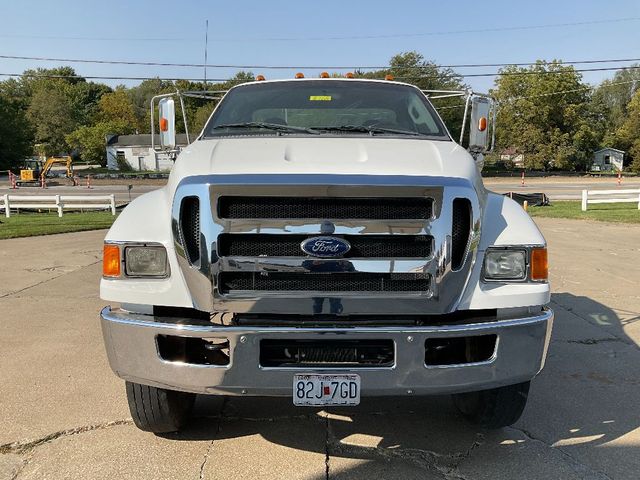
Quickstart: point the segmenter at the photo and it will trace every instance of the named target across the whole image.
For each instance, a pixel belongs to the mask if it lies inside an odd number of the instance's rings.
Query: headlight
[[[525,280],[527,272],[526,251],[524,250],[491,249],[486,251],[484,263],[484,278],[488,280]]]
[[[162,246],[127,246],[125,249],[125,271],[127,276],[154,277],[165,277],[168,273],[168,266],[166,249]]]

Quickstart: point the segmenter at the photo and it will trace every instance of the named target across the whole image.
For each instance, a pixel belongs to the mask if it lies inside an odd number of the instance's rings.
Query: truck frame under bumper
[[[101,312],[101,323],[109,362],[116,375],[129,381],[168,389],[206,394],[277,396],[291,396],[294,373],[358,373],[361,378],[362,396],[446,394],[488,389],[527,381],[533,378],[543,367],[550,339],[554,315],[550,309],[542,309],[539,314],[522,318],[458,325],[407,327],[357,327],[309,328],[287,327],[237,327],[189,324],[187,319],[170,320],[149,315],[135,314],[106,307]],[[393,341],[393,361],[385,366],[365,366],[334,368],[296,366],[277,367],[260,365],[261,342],[265,340],[295,341],[306,340],[343,340]],[[429,340],[478,336],[495,335],[495,347],[492,354],[483,361],[443,365],[426,365],[425,346]],[[158,339],[168,337],[202,339],[228,343],[228,366],[165,360],[161,356]]]

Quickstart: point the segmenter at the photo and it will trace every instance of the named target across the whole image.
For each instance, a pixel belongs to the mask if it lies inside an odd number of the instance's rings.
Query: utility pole
[[[207,57],[208,41],[208,20],[209,19],[205,20],[205,38],[204,59],[204,83],[206,86],[207,82],[207,61],[208,55]]]

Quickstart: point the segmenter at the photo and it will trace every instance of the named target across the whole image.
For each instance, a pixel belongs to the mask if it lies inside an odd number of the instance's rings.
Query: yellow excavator
[[[60,156],[58,157],[47,157],[46,160],[38,159],[26,159],[20,170],[20,178],[17,182],[17,186],[26,185],[30,185],[39,186],[44,178],[48,177],[53,165],[60,164],[64,164],[66,167],[66,177],[70,179],[74,185],[76,184],[73,171],[73,164],[71,156]]]

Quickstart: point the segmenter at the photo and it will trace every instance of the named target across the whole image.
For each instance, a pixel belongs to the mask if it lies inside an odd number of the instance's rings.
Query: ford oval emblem
[[[346,254],[351,248],[350,242],[340,238],[328,236],[320,236],[318,237],[314,237],[304,240],[300,245],[303,252],[307,253],[308,255],[316,257],[329,258],[340,257]]]

